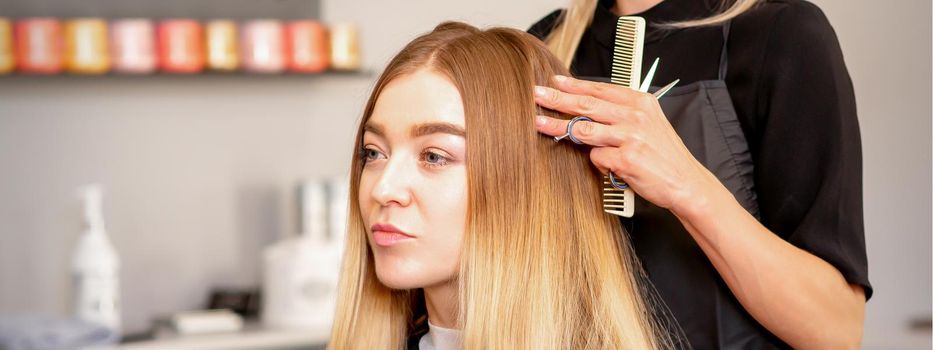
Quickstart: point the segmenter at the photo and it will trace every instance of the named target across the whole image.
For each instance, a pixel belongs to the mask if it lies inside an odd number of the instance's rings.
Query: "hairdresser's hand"
[[[653,95],[616,85],[592,82],[557,75],[554,80],[559,90],[546,87],[535,87],[535,100],[540,106],[573,115],[583,115],[591,118],[593,122],[580,121],[574,124],[573,133],[577,139],[591,146],[590,159],[605,175],[610,170],[642,197],[658,206],[671,210],[676,214],[688,209],[686,205],[700,205],[708,191],[724,188],[718,180],[694,158],[670,124]],[[537,130],[545,135],[558,136],[565,134],[568,121],[544,116],[537,116]],[[568,138],[562,142],[572,143]]]

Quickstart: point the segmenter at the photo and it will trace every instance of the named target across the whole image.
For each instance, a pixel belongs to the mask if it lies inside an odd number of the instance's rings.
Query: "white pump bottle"
[[[78,196],[83,201],[86,229],[83,233],[74,252],[72,266],[75,279],[75,298],[76,316],[82,320],[102,325],[113,331],[115,335],[119,335],[121,328],[119,282],[119,259],[113,246],[104,229],[102,210],[102,191],[100,185],[94,184],[78,187]]]

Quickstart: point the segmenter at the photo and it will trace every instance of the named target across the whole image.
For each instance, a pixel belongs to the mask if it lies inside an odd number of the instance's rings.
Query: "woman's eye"
[[[449,159],[446,157],[435,152],[429,151],[424,151],[421,156],[421,161],[427,165],[432,167],[443,166],[448,164]]]
[[[364,148],[361,150],[361,154],[364,161],[366,163],[383,158],[384,158],[383,154],[380,152],[374,149],[370,148]]]

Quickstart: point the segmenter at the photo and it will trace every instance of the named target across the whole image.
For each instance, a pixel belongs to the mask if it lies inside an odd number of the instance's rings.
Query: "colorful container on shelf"
[[[100,74],[111,72],[130,74],[145,74],[157,71],[169,73],[195,74],[207,70],[219,72],[243,71],[257,73],[319,73],[331,69],[349,71],[361,69],[358,26],[348,23],[336,24],[329,28],[315,19],[284,21],[272,19],[257,19],[238,23],[232,20],[218,19],[202,22],[192,19],[170,19],[159,21],[141,18],[114,19],[110,22],[101,18],[80,18],[64,20],[42,17],[11,19],[0,17],[0,75],[16,71],[28,74],[56,74],[64,71],[73,74]]]
[[[328,35],[326,28],[320,22],[309,20],[299,20],[290,22],[286,24],[287,63],[288,71],[304,73],[318,73],[327,69],[330,63],[330,51]]]
[[[205,25],[206,41],[206,60],[207,68],[216,71],[234,71],[238,69],[240,65],[237,30],[237,26],[235,22],[230,20],[211,20]]]
[[[242,54],[243,68],[247,71],[259,73],[275,73],[282,72],[285,67],[285,56],[284,35],[282,23],[276,20],[253,20],[245,23],[242,28]]]
[[[66,69],[71,73],[80,74],[102,74],[110,71],[110,55],[108,41],[107,23],[104,19],[89,18],[66,20],[64,27],[65,49],[64,53]]]
[[[113,70],[120,73],[139,74],[146,74],[155,71],[156,67],[155,33],[153,21],[146,19],[121,19],[111,22],[111,54]]]
[[[170,73],[200,73],[204,67],[204,56],[203,33],[201,25],[198,21],[187,19],[173,19],[160,22],[158,26],[159,67],[162,71]]]
[[[0,74],[7,74],[11,72],[15,69],[15,61],[13,45],[13,33],[12,24],[10,20],[6,18],[0,18]]]
[[[14,28],[14,36],[17,67],[20,72],[32,74],[53,74],[61,72],[63,67],[62,46],[62,30],[60,21],[53,18],[26,18],[16,21]]]
[[[331,26],[330,31],[331,57],[331,67],[336,70],[342,70],[346,71],[359,70],[361,63],[359,47],[359,39],[357,25],[349,23],[339,23]]]

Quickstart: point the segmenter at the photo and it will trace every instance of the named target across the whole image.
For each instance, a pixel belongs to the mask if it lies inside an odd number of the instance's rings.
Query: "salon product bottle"
[[[65,49],[64,53],[66,69],[71,73],[78,74],[102,74],[110,70],[111,62],[109,46],[108,25],[104,19],[96,18],[82,18],[65,21],[64,27]]]
[[[57,74],[63,69],[61,21],[53,18],[25,18],[17,21],[14,26],[14,41],[17,67],[20,72],[34,74]]]
[[[0,75],[11,73],[15,68],[15,60],[13,46],[13,33],[12,24],[10,20],[6,18],[0,18]]]
[[[203,29],[199,22],[191,19],[168,19],[160,22],[157,29],[158,35],[159,66],[162,71],[169,73],[191,74],[202,72],[204,65]]]
[[[86,228],[79,240],[73,256],[73,271],[75,278],[75,302],[77,318],[105,326],[115,334],[119,334],[121,328],[120,309],[119,276],[119,259],[114,248],[105,231],[102,213],[102,191],[100,185],[93,184],[80,187],[78,191],[79,198],[83,201],[84,209],[84,217]]]
[[[356,25],[351,23],[337,23],[330,26],[330,51],[331,55],[330,64],[332,69],[343,71],[354,71],[360,69],[361,63],[358,29]]]
[[[239,69],[239,54],[237,32],[237,27],[235,22],[231,20],[211,20],[205,24],[206,48],[206,64],[208,69],[215,71],[229,72]]]
[[[112,21],[110,29],[111,37],[112,64],[115,72],[131,74],[144,74],[151,73],[156,69],[155,35],[154,25],[151,20],[139,18],[126,18]]]
[[[246,71],[257,73],[281,73],[285,67],[285,48],[284,31],[281,21],[266,19],[246,21],[242,28],[242,46],[241,44],[243,66]]]
[[[330,59],[330,52],[328,35],[325,27],[319,22],[311,20],[298,20],[289,22],[285,26],[288,58],[287,61],[289,71],[303,73],[318,73],[322,72],[328,68]]]
[[[328,188],[326,182],[318,181],[310,181],[302,184],[299,191],[301,214],[299,235],[287,238],[265,249],[264,290],[262,322],[266,327],[284,329],[300,329],[315,332],[326,332],[332,325],[336,302],[336,290],[339,271],[339,258],[342,253],[335,241],[327,237]]]

